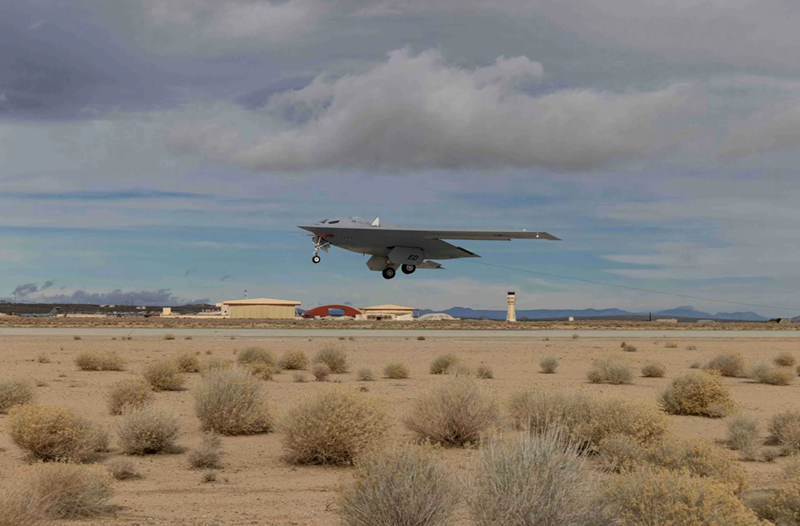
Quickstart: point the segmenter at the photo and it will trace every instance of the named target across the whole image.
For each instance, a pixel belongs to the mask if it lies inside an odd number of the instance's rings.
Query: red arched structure
[[[359,310],[349,306],[343,305],[327,305],[317,307],[305,312],[303,315],[304,318],[313,318],[318,316],[322,317],[329,316],[329,312],[331,309],[344,311],[344,315],[353,317],[363,314]]]

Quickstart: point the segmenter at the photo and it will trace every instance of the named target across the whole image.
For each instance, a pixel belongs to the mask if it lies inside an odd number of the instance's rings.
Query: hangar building
[[[414,313],[420,309],[389,304],[391,305],[383,305],[361,308],[364,319],[371,320],[398,320],[405,321],[414,319]]]
[[[285,300],[264,298],[247,299],[226,301],[222,303],[223,310],[226,308],[231,319],[251,318],[256,319],[292,319],[296,318],[296,308],[302,302]]]

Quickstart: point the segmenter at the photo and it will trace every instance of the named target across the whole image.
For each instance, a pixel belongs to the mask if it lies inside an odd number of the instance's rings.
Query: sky
[[[517,308],[618,308],[643,312],[690,304],[711,313],[751,310],[770,317],[800,314],[800,52],[800,10],[788,0],[501,0],[478,2],[471,0],[71,0],[0,1],[0,300],[165,304],[258,297],[298,300],[307,308],[326,303],[397,303],[423,308],[504,308],[506,290],[517,291]],[[363,255],[332,249],[318,266],[311,263],[312,243],[296,226],[335,216],[378,217],[408,227],[528,229],[551,232],[563,242],[459,242],[483,259],[445,262],[446,270],[424,270],[388,281],[367,269]],[[760,305],[756,307],[653,294],[566,278]]]

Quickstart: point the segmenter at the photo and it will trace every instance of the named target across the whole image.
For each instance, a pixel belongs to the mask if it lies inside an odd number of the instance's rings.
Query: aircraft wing
[[[532,231],[503,231],[481,230],[434,230],[412,229],[402,229],[406,232],[420,235],[424,239],[476,240],[494,240],[507,241],[513,239],[535,239],[560,241],[560,239],[546,232]]]

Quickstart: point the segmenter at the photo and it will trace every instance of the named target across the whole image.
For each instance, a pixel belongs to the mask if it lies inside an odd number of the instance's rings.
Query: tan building
[[[373,320],[400,320],[402,321],[414,319],[414,313],[420,309],[389,304],[362,308],[360,310],[362,311],[364,319]]]
[[[294,319],[296,316],[296,308],[301,302],[284,300],[264,298],[253,298],[238,300],[226,301],[222,303],[223,312],[226,308],[230,318],[281,319]]]

